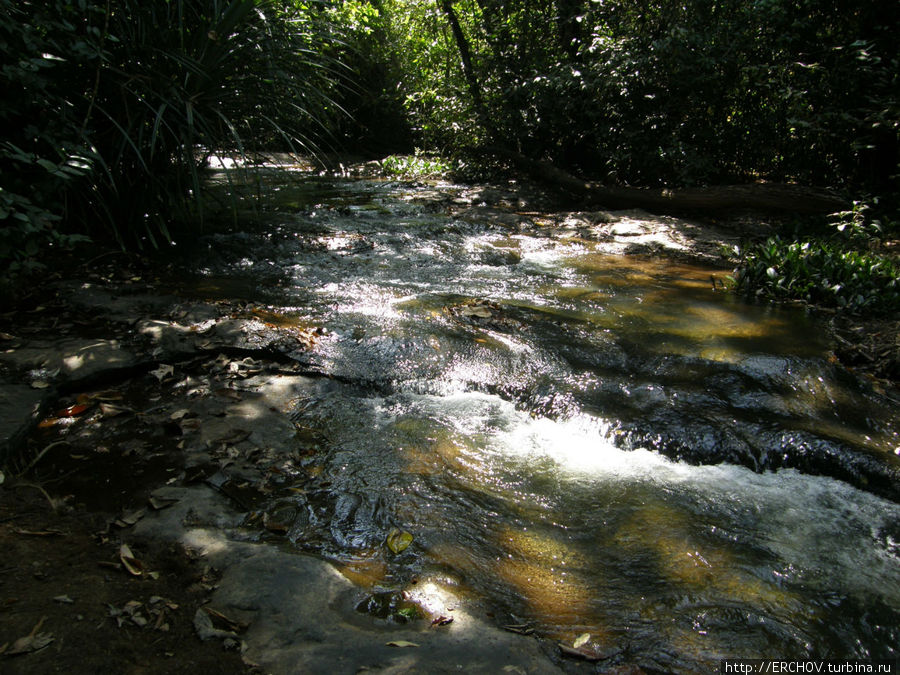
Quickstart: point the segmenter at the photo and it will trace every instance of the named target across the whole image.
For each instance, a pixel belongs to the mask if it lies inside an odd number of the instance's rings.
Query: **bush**
[[[793,242],[774,237],[745,250],[733,277],[736,290],[747,297],[780,301],[797,300],[813,305],[837,308],[859,314],[887,314],[900,311],[900,265],[894,260],[872,253],[846,249],[836,242]]]
[[[438,156],[433,156],[417,151],[414,155],[391,155],[385,158],[381,162],[382,171],[387,175],[405,178],[420,178],[435,177],[447,174],[451,169],[451,165],[445,160]]]

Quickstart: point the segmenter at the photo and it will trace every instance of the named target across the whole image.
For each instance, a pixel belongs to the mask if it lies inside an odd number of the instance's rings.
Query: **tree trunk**
[[[481,89],[475,73],[469,46],[452,5],[452,0],[442,0],[441,6],[451,28],[460,56],[463,74],[477,115],[480,123],[492,136],[496,136],[494,127],[487,112],[481,93]]]
[[[548,183],[579,198],[584,204],[601,205],[611,209],[640,208],[657,213],[679,213],[687,211],[716,211],[730,209],[749,209],[804,214],[826,214],[848,209],[849,205],[840,198],[821,190],[781,184],[758,184],[677,189],[661,189],[609,186],[582,180],[548,163],[531,159],[507,147],[487,111],[474,67],[470,48],[460,25],[451,0],[441,0],[441,6],[451,28],[460,56],[462,69],[479,122],[496,145],[489,149],[499,156],[509,159],[521,169],[541,182]]]

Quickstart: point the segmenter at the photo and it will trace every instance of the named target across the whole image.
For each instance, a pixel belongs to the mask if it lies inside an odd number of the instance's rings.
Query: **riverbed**
[[[762,656],[888,658],[896,654],[900,598],[897,417],[894,405],[832,362],[822,329],[801,310],[750,305],[722,291],[723,270],[678,256],[691,224],[637,213],[544,213],[519,192],[374,179],[311,178],[280,186],[275,204],[255,228],[237,227],[210,235],[191,258],[201,270],[180,292],[241,298],[266,307],[285,321],[326,328],[326,336],[296,359],[335,381],[321,396],[297,402],[293,419],[321,439],[320,475],[327,486],[294,499],[289,538],[296,547],[332,559],[374,588],[416,591],[422,603],[438,602],[443,589],[475,599],[496,615],[567,645],[586,633],[597,655],[626,652],[633,661],[664,670],[703,668],[721,658]],[[391,556],[381,543],[393,527],[415,534],[414,554]]]
[[[280,466],[274,489],[257,490],[250,501],[234,496],[219,525],[225,542],[327,561],[352,584],[352,623],[426,631],[463,611],[487,625],[570,649],[553,658],[579,658],[601,670],[624,664],[662,673],[709,671],[723,658],[896,658],[900,635],[900,432],[895,401],[835,361],[822,323],[798,308],[753,305],[730,295],[719,250],[740,243],[740,233],[639,212],[563,211],[518,185],[490,186],[315,174],[299,166],[249,176],[233,170],[214,177],[222,194],[238,195],[236,217],[209,224],[201,239],[178,250],[169,273],[153,287],[157,307],[178,301],[180,309],[161,320],[132,322],[134,332],[159,339],[161,366],[144,380],[162,388],[149,405],[146,385],[135,381],[116,406],[148,409],[181,440],[178,448],[217,462],[217,473],[203,479],[220,492],[238,483],[236,465],[268,453],[293,458]],[[215,359],[225,327],[255,321],[262,337],[242,338],[241,351]],[[173,333],[182,341],[196,335],[192,365],[174,366],[176,349],[160,352]],[[262,354],[278,355],[281,370],[265,370]],[[114,443],[134,432],[122,426]],[[165,489],[179,490],[176,472]],[[256,659],[272,646],[256,645]]]

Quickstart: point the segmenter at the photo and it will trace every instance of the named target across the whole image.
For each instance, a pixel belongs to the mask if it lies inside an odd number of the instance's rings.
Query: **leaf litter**
[[[44,633],[38,632],[45,622],[47,617],[43,616],[37,623],[29,634],[14,641],[11,646],[5,653],[8,656],[27,654],[36,652],[48,646],[55,639],[52,633]]]

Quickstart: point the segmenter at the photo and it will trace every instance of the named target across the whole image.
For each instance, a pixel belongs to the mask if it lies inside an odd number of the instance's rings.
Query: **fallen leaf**
[[[142,576],[144,573],[144,566],[140,561],[136,559],[127,544],[122,544],[119,551],[119,557],[122,564],[131,575],[136,576]]]
[[[163,610],[159,612],[155,623],[154,624],[154,629],[161,630],[165,632],[169,630],[169,625],[165,621],[166,613],[164,608]]]
[[[33,381],[30,386],[33,388],[38,389],[42,389],[49,388],[50,384],[46,382],[42,381]]]
[[[56,602],[64,604],[74,604],[74,600],[67,595],[60,595],[55,597],[52,599]]]
[[[396,641],[391,641],[386,643],[386,646],[391,646],[400,648],[417,647],[421,646],[415,643],[403,640],[398,640]]]
[[[203,607],[203,611],[208,615],[214,628],[234,633],[239,633],[246,629],[249,624],[240,621],[234,620],[214,609],[209,607]]]
[[[60,530],[48,529],[37,531],[26,530],[17,528],[13,531],[19,535],[28,536],[46,537],[55,536],[65,536],[64,532]]]
[[[153,375],[161,382],[166,377],[174,374],[174,366],[166,364],[162,364],[156,369],[149,372]]]
[[[180,426],[182,431],[186,430],[194,430],[199,429],[202,425],[202,421],[198,418],[192,418],[184,419],[184,418],[180,420]]]
[[[133,413],[134,411],[128,408],[107,403],[100,402],[100,409],[102,414],[107,417],[112,417],[128,413]]]
[[[121,528],[130,527],[137,523],[145,515],[146,511],[144,508],[132,511],[123,513],[115,520],[113,524]]]
[[[576,650],[589,642],[591,637],[590,633],[583,633],[573,641],[573,646]]]
[[[123,396],[124,396],[122,392],[117,390],[106,390],[89,395],[89,399],[100,401],[106,401],[106,402],[122,400]]]
[[[169,507],[178,502],[178,499],[152,496],[147,500],[153,510],[161,510]]]
[[[409,532],[403,531],[397,528],[393,528],[388,535],[386,542],[388,547],[393,553],[398,554],[405,550],[410,545],[414,538]]]
[[[106,561],[97,561],[97,565],[101,567],[119,570],[123,569],[122,568],[122,564],[118,562]]]
[[[591,662],[600,661],[603,657],[595,653],[585,650],[573,648],[558,642],[558,646],[563,655],[582,659]]]
[[[90,408],[90,405],[86,404],[80,404],[78,405],[73,405],[58,411],[54,414],[58,418],[69,418],[78,416],[82,414]]]
[[[170,414],[170,419],[174,421],[180,420],[190,413],[190,410],[186,409],[180,409]]]
[[[216,440],[217,443],[230,444],[236,444],[248,439],[252,432],[239,428],[235,428]]]
[[[32,630],[30,634],[16,640],[5,654],[12,655],[32,653],[44,648],[52,642],[55,638],[49,633],[38,633],[47,616],[41,618]]]

